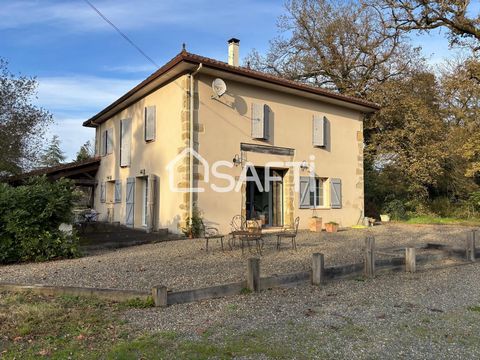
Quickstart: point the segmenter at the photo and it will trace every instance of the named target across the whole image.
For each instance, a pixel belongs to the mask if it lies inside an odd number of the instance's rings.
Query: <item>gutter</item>
[[[194,150],[194,76],[199,73],[203,66],[203,63],[200,63],[195,71],[191,72],[189,76],[190,83],[189,90],[189,97],[190,102],[189,111],[189,144],[190,150]],[[193,161],[193,155],[191,151],[189,153],[189,184],[190,188],[189,195],[189,219],[190,225],[192,224],[193,208],[193,191],[194,177],[193,170],[194,166]]]

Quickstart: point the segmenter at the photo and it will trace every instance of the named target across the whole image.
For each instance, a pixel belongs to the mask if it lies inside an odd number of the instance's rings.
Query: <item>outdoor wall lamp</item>
[[[303,171],[305,171],[309,169],[309,167],[306,160],[303,160],[300,166],[300,169]]]
[[[243,163],[244,159],[240,157],[240,155],[239,154],[235,154],[235,155],[232,161],[235,166],[241,165]]]

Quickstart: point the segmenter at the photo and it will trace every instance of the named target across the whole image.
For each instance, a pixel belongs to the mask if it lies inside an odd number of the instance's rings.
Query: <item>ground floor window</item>
[[[327,206],[325,193],[326,195],[327,181],[329,179],[323,178],[301,177],[300,182],[300,208],[312,208],[323,207]]]

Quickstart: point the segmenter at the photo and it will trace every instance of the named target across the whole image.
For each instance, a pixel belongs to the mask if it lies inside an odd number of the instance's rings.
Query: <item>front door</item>
[[[247,220],[255,219],[261,221],[264,226],[283,226],[283,178],[285,171],[276,169],[268,169],[261,167],[256,167],[253,169],[249,169],[247,174],[248,178],[256,175],[261,186],[255,181],[251,180],[247,181],[246,194],[246,200]],[[264,176],[268,170],[269,180]],[[268,187],[266,185],[268,181]]]

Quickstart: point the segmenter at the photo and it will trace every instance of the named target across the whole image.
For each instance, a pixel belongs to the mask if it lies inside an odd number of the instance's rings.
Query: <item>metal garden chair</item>
[[[277,235],[277,241],[276,250],[280,250],[281,243],[282,239],[291,239],[292,245],[292,249],[297,250],[296,239],[297,234],[299,225],[300,217],[297,217],[294,221],[293,227],[290,229],[286,229],[282,232],[278,234]]]

